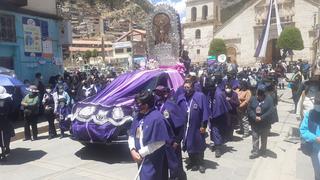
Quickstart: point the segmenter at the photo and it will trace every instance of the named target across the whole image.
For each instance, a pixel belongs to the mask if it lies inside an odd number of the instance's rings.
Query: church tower
[[[221,6],[220,5],[220,0],[186,0],[186,21],[183,26],[184,30],[184,49],[189,52],[189,56],[193,62],[202,62],[206,61],[211,40],[213,39],[213,35],[215,28],[221,24],[220,19],[221,16],[220,11]]]

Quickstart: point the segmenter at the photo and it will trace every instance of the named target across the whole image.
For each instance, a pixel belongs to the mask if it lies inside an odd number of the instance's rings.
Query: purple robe
[[[130,132],[130,136],[134,137],[135,141],[135,147],[138,151],[141,147],[139,142],[139,138],[137,136],[137,130],[142,122],[142,126],[143,136],[142,142],[145,146],[149,144],[161,141],[169,142],[171,140],[170,133],[167,126],[166,121],[161,113],[157,110],[152,110],[147,114],[143,116],[144,117],[139,116],[135,118],[132,124]],[[140,173],[140,180],[161,180],[169,178],[164,176],[167,174],[166,154],[166,146],[163,146],[151,154],[147,155],[144,159]]]
[[[158,107],[160,111],[164,116],[167,120],[170,127],[169,127],[173,132],[173,137],[172,142],[168,143],[170,144],[167,148],[166,150],[168,165],[170,172],[171,177],[177,177],[179,173],[183,171],[182,156],[181,150],[181,146],[179,146],[176,150],[172,148],[172,143],[175,142],[180,145],[181,142],[183,138],[184,132],[184,126],[186,122],[186,118],[187,114],[183,112],[179,106],[174,102],[170,100],[167,100],[162,106]]]
[[[187,126],[183,141],[183,150],[188,152],[189,153],[200,153],[204,152],[206,146],[204,134],[200,134],[200,128],[207,125],[208,120],[209,116],[208,115],[208,105],[207,100],[204,94],[200,92],[194,92],[193,96],[191,97],[189,101],[186,98],[184,94],[179,96],[177,101],[178,105],[182,108],[184,112],[188,112],[189,107],[190,111],[188,115],[189,122],[187,122]]]
[[[216,118],[228,112],[232,109],[231,105],[227,102],[225,93],[221,85],[219,85],[216,89],[213,102],[212,103],[211,110],[211,114],[212,118]]]
[[[210,107],[212,120],[211,118],[210,123],[210,139],[216,144],[214,145],[219,145],[223,144],[224,140],[224,133],[225,135],[228,127],[228,112],[232,109],[230,104],[228,103],[226,99],[226,95],[224,91],[225,81],[222,81],[222,83],[220,83],[216,89],[213,100],[212,98],[211,101],[211,105]]]
[[[71,109],[67,106],[62,107],[58,106],[57,111],[59,114],[58,113],[59,122],[59,126],[62,131],[66,131],[70,130],[70,127],[71,123],[70,119],[67,119],[67,117],[70,113],[71,115]]]

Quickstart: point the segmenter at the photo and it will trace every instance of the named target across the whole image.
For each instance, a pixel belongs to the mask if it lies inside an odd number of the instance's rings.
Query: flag
[[[258,45],[256,49],[254,57],[265,57],[269,38],[271,23],[272,16],[272,12],[273,8],[275,13],[276,19],[277,32],[278,36],[279,37],[282,31],[281,21],[280,18],[277,2],[277,0],[270,0],[266,23],[263,29],[263,31],[260,37]]]

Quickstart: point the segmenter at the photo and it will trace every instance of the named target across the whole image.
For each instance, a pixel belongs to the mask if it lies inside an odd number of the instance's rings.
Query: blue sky
[[[175,8],[180,15],[181,21],[184,22],[185,20],[185,12],[186,6],[185,4],[186,0],[148,0],[154,4],[163,3],[164,3],[168,4]]]

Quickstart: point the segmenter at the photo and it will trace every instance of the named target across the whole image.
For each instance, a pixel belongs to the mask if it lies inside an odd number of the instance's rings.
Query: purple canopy
[[[168,85],[175,90],[183,84],[183,80],[180,74],[175,70],[167,70],[155,69],[157,70],[152,70],[136,71],[124,74],[115,79],[114,81],[103,90],[96,95],[85,100],[79,103],[86,104],[98,105],[106,107],[115,106],[128,105],[132,103],[135,95],[142,90],[148,90],[148,89],[152,90],[156,87],[156,83],[160,83]],[[163,82],[163,77],[167,75],[169,76],[168,81],[170,82]]]

